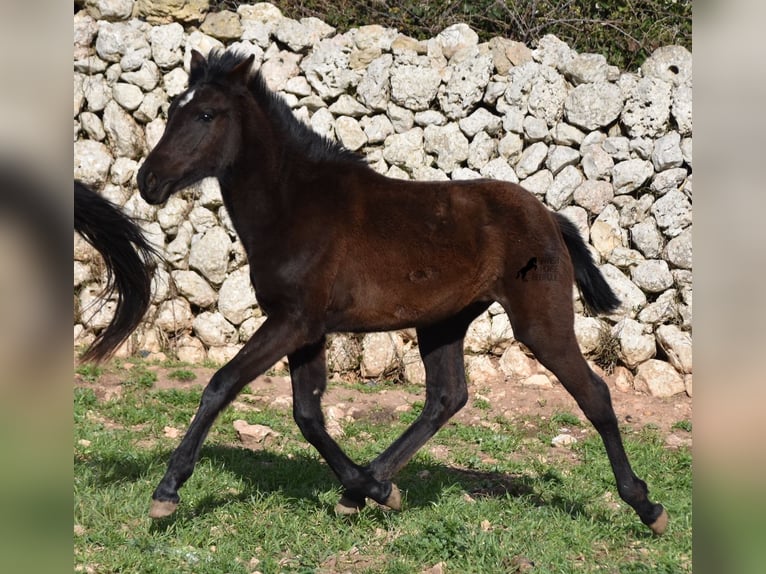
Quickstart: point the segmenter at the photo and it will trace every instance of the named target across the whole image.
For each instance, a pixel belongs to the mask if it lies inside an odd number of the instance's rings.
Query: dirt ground
[[[467,405],[452,419],[457,422],[491,427],[499,416],[522,425],[526,418],[539,416],[549,418],[558,413],[572,413],[585,423],[581,428],[588,429],[592,428],[572,398],[556,380],[549,388],[523,386],[520,382],[498,378],[481,386],[469,385],[469,399]],[[366,391],[343,382],[331,380],[323,400],[323,406],[329,424],[334,418],[341,423],[349,419],[382,422],[398,418],[400,412],[410,410],[412,403],[424,401],[424,390],[418,387],[368,382]],[[608,384],[619,423],[638,429],[650,424],[658,428],[665,438],[667,447],[692,446],[691,433],[673,425],[692,419],[692,399],[684,393],[667,398],[660,398],[633,391],[623,391],[617,388],[612,377],[600,373]],[[260,377],[250,384],[250,392],[245,401],[242,395],[234,402],[234,408],[245,411],[261,404],[285,410],[285,416],[290,417],[291,393],[289,376],[285,373]],[[169,375],[175,370],[157,366],[149,368],[158,376],[152,388],[161,389],[205,386],[215,371],[210,368],[189,368],[196,376],[193,380],[179,381]],[[95,383],[86,383],[79,375],[75,375],[75,384],[93,387],[99,400],[107,400],[122,393],[120,375],[106,373]]]

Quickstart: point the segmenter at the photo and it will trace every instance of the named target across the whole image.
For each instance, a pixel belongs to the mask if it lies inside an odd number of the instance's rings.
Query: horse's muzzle
[[[137,176],[137,182],[139,191],[143,199],[148,203],[154,205],[163,203],[168,198],[170,185],[167,182],[163,183],[157,175],[149,169],[145,162],[139,170]]]

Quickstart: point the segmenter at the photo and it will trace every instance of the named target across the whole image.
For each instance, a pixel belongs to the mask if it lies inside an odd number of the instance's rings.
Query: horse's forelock
[[[208,81],[213,81],[225,78],[235,69],[251,57],[250,53],[234,49],[225,51],[219,48],[213,48],[209,53],[207,57],[207,65],[205,69],[204,79]],[[192,85],[190,77],[190,86]]]

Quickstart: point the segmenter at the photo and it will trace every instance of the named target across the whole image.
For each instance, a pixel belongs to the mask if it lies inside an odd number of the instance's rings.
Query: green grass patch
[[[687,419],[678,421],[671,427],[674,429],[682,430],[688,432],[692,432],[692,421]]]
[[[533,572],[691,572],[691,454],[688,449],[668,450],[657,428],[625,429],[625,445],[636,472],[649,483],[653,498],[665,504],[672,519],[666,536],[654,538],[629,507],[619,500],[601,440],[595,432],[586,433],[567,455],[504,418],[473,425],[449,423],[398,473],[396,481],[403,493],[403,512],[390,512],[371,505],[355,517],[336,517],[332,510],[342,490],[332,472],[300,435],[289,412],[265,407],[255,411],[226,410],[210,431],[195,472],[181,491],[182,503],[174,516],[155,523],[147,515],[152,493],[179,439],[165,437],[166,425],[185,430],[198,405],[202,388],[161,390],[129,383],[112,399],[101,402],[90,387],[74,389],[74,566],[84,571],[139,573],[249,574],[257,570],[264,573],[357,572],[396,574],[419,572],[443,561],[447,572],[511,573],[523,561],[534,563]],[[394,440],[419,413],[423,404],[391,421],[359,420],[345,424],[341,447],[360,464],[370,460]],[[236,418],[267,425],[282,434],[266,451],[252,452],[241,447],[231,426]],[[575,426],[571,415],[559,412],[553,420],[528,419],[543,435],[551,425]]]
[[[177,369],[168,373],[168,377],[175,380],[184,381],[190,381],[196,379],[196,375],[193,371],[186,369]]]
[[[90,363],[86,363],[78,366],[74,371],[81,376],[84,381],[92,383],[96,381],[103,373],[103,369],[95,364]]]

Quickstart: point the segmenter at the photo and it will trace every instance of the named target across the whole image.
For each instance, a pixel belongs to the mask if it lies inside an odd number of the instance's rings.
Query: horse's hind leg
[[[486,308],[486,304],[477,304],[452,318],[432,326],[417,329],[419,350],[424,363],[426,374],[426,397],[423,409],[419,417],[405,432],[368,466],[373,476],[380,480],[390,480],[433,435],[459,410],[465,405],[468,396],[463,357],[463,341],[466,331],[472,320]]]
[[[668,518],[663,506],[649,501],[646,483],[634,474],[625,452],[607,384],[591,370],[580,351],[574,334],[571,298],[571,287],[556,283],[538,283],[534,291],[522,288],[514,293],[510,302],[503,302],[510,316],[515,337],[529,347],[541,363],[553,372],[600,434],[613,470],[619,494],[637,513],[642,521],[657,534],[661,534],[666,528]]]
[[[343,451],[327,432],[321,407],[321,399],[326,387],[326,367],[323,337],[319,342],[304,347],[288,356],[293,390],[293,412],[295,421],[307,441],[312,444],[327,462],[345,488],[347,495],[346,502],[338,505],[335,510],[340,513],[352,513],[362,506],[366,497],[370,497],[380,503],[395,509],[399,507],[400,499],[398,491],[388,480],[382,481],[375,479],[370,472],[354,463]]]

